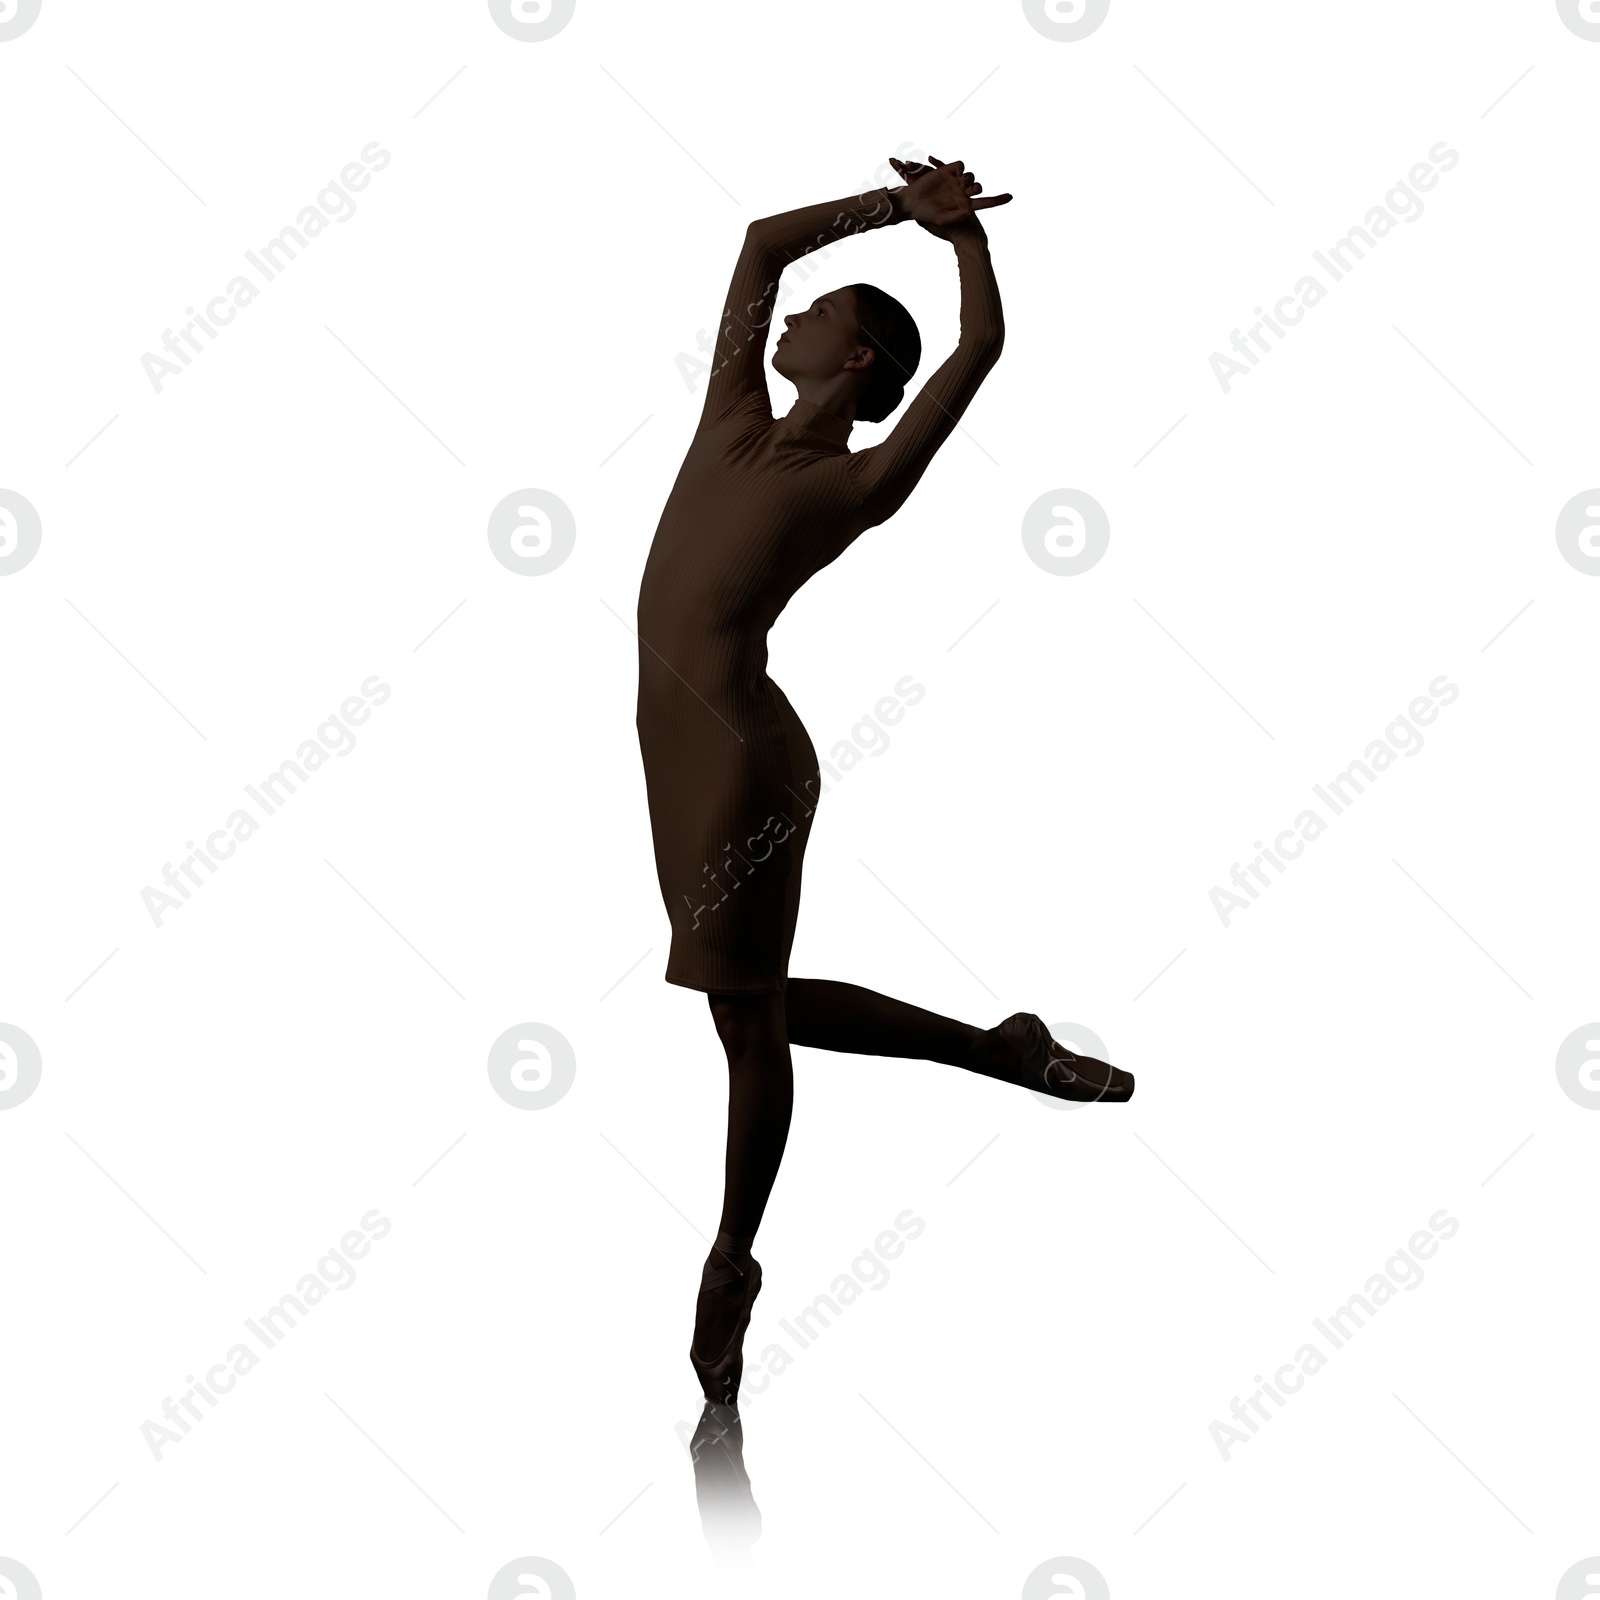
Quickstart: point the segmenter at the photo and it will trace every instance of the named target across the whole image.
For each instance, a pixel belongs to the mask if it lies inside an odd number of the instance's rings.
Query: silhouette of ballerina
[[[1001,353],[1004,331],[1000,298],[979,211],[1010,202],[1010,193],[988,198],[962,162],[891,163],[905,184],[785,212],[750,224],[731,280],[700,420],[654,535],[638,599],[639,677],[637,720],[659,882],[673,930],[665,981],[705,992],[730,1070],[724,1200],[718,1235],[703,1269],[690,1357],[708,1402],[736,1409],[743,1341],[762,1274],[750,1251],[784,1151],[793,1105],[792,1045],[944,1063],[1072,1101],[1124,1101],[1134,1092],[1132,1075],[1057,1044],[1038,1015],[1020,1012],[985,1030],[845,982],[788,977],[805,848],[821,779],[816,751],[786,696],[767,674],[767,632],[795,592],[867,529],[883,523],[904,503]],[[773,419],[762,363],[781,268],[822,244],[909,219],[954,249],[960,280],[960,341],[882,443],[851,453],[847,442],[855,420],[882,421],[899,406],[922,353],[915,323],[901,302],[869,283],[837,288],[787,317],[770,363],[800,394],[783,418]]]

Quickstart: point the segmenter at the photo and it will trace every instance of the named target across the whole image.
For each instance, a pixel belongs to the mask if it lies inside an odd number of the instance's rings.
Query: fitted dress
[[[883,443],[851,453],[851,422],[801,399],[775,420],[765,379],[765,349],[782,267],[823,244],[904,219],[892,191],[880,189],[758,220],[749,226],[729,290],[700,421],[663,511],[643,572],[637,610],[639,673],[636,717],[659,886],[672,928],[665,981],[714,994],[783,991],[798,913],[803,857],[820,788],[817,752],[787,697],[767,673],[767,633],[794,593],[866,530],[886,520],[906,499],[999,355],[1004,333],[998,291],[981,229],[952,240],[960,272],[960,339],[956,350],[924,385]]]

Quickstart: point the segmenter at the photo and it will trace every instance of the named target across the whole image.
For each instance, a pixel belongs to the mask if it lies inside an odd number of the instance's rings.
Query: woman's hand
[[[977,210],[1007,203],[1014,197],[1009,193],[994,197],[973,198],[981,194],[982,186],[959,160],[942,164],[930,153],[930,165],[903,162],[894,157],[889,158],[890,163],[907,184],[900,197],[900,205],[905,215],[936,236],[947,240],[964,231],[984,232],[976,216]]]

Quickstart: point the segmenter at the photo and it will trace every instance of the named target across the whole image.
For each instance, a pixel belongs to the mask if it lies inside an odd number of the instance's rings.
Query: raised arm
[[[1002,351],[1004,336],[1002,305],[990,258],[987,235],[974,217],[951,230],[947,236],[955,252],[960,278],[960,332],[957,348],[925,383],[885,441],[852,454],[849,463],[862,494],[869,527],[889,518],[908,497],[941,444],[948,437]]]
[[[770,408],[764,366],[766,344],[782,268],[818,247],[854,234],[905,220],[899,201],[902,189],[880,188],[752,221],[748,227],[728,292],[714,351],[699,428],[717,420],[752,393],[758,393]]]

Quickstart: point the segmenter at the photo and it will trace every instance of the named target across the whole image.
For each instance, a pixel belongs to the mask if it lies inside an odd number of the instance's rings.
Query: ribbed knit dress
[[[636,716],[659,884],[672,927],[665,981],[712,994],[783,990],[799,906],[803,857],[820,786],[817,752],[788,699],[767,674],[767,633],[794,593],[869,528],[884,522],[904,502],[998,357],[1004,336],[1000,300],[983,233],[967,229],[952,240],[960,275],[959,346],[919,391],[884,442],[852,454],[847,446],[853,424],[802,399],[774,420],[763,366],[781,268],[820,245],[904,219],[893,190],[879,189],[751,223],[729,289],[701,419],[660,519],[644,569],[638,603],[639,680]]]

